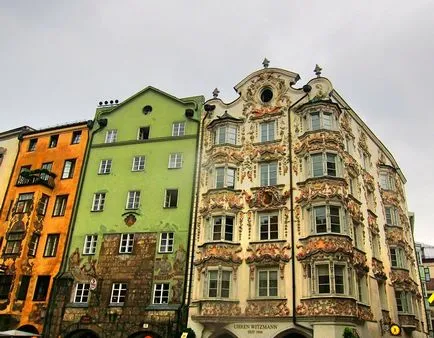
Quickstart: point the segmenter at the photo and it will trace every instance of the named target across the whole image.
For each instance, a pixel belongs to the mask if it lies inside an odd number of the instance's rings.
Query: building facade
[[[41,333],[54,276],[58,273],[68,232],[75,196],[87,143],[88,128],[87,121],[41,130],[27,132],[21,138],[17,157],[8,188],[5,194],[4,203],[0,217],[1,258],[0,263],[0,330],[20,328],[33,333]]]
[[[203,105],[203,97],[177,98],[152,87],[148,87],[118,105],[104,105],[97,110],[94,127],[91,133],[90,150],[73,225],[73,230],[63,273],[56,283],[56,293],[51,302],[46,336],[81,337],[173,337],[186,321],[186,309],[182,306],[185,293],[186,255],[192,215],[191,211],[196,154],[198,144],[199,110]]]
[[[329,80],[321,76],[321,68],[315,68],[316,76],[301,88],[293,87],[299,79],[297,73],[270,67],[264,59],[264,69],[252,73],[234,87],[239,97],[229,104],[218,99],[218,90],[214,91],[214,98],[205,103],[201,126],[200,171],[195,216],[195,230],[191,239],[193,250],[189,324],[198,337],[340,337],[344,334],[363,337],[387,336],[390,325],[395,322],[402,328],[402,337],[424,337],[426,329],[415,255],[404,190],[405,179],[392,155],[336,91]]]
[[[32,130],[32,128],[25,126],[18,128],[14,129],[3,132],[0,133],[0,210],[1,208],[5,193],[6,192],[13,169],[18,152],[19,144],[19,136],[24,132]]]
[[[421,243],[415,243],[416,250],[418,258],[419,266],[419,272],[421,280],[422,292],[423,297],[425,302],[425,307],[426,315],[430,337],[434,337],[434,319],[434,303],[430,304],[428,300],[430,296],[434,293],[434,278],[431,276],[434,276],[434,246],[428,245]]]

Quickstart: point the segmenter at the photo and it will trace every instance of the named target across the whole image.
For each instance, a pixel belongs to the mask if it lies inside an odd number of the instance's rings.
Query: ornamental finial
[[[218,89],[219,88],[215,88],[213,92],[212,93],[214,98],[217,98],[220,92]]]
[[[320,78],[322,69],[317,63],[316,65],[314,71],[318,78],[319,76]]]
[[[265,57],[262,63],[264,68],[268,68],[268,67],[270,63],[270,61],[266,58]]]

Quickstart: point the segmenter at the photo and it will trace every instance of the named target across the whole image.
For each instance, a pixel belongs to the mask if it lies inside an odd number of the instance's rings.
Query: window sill
[[[120,303],[109,303],[108,306],[111,307],[122,307],[124,306],[124,302]]]
[[[163,209],[175,209],[179,208],[176,206],[174,207],[163,207]]]
[[[226,187],[222,187],[220,188],[212,188],[207,190],[207,193],[219,192],[224,191],[238,193],[242,192],[242,190],[231,188]]]
[[[219,241],[215,241],[207,240],[209,241],[205,241],[203,244],[199,245],[198,244],[198,248],[204,247],[208,245],[214,245],[218,244],[227,245],[239,246],[240,244],[240,243],[232,241],[221,240]]]
[[[215,144],[214,142],[213,147],[226,147],[224,146],[235,147],[240,148],[243,146],[241,145],[229,143],[227,143]]]
[[[171,310],[174,311],[178,310],[181,306],[181,304],[151,304],[147,306],[146,305],[145,310],[159,310],[164,311],[162,310],[169,311]]]
[[[264,240],[254,241],[250,241],[249,244],[259,244],[276,243],[286,243],[287,241],[283,239],[272,239],[268,240]]]
[[[407,268],[403,267],[399,267],[391,266],[391,269],[394,270],[399,270],[408,272],[411,271]]]
[[[163,251],[165,252],[161,251],[158,251],[158,254],[163,254],[161,255],[168,254],[173,254],[174,251],[173,250],[171,251]]]
[[[97,174],[102,176],[111,174],[111,172],[107,172],[109,173],[99,173]]]
[[[180,169],[183,167],[168,167],[169,170],[173,170]]]
[[[310,177],[306,178],[304,181],[299,183],[300,184],[305,184],[312,181],[324,179],[325,180],[334,180],[339,181],[346,182],[345,178],[341,177],[342,176],[338,176],[322,175],[324,176]]]
[[[226,298],[202,298],[202,299],[195,301],[191,302],[193,303],[210,302],[218,302],[235,303],[240,303],[240,301],[236,299]]]
[[[64,215],[52,215],[52,217],[64,217]]]
[[[66,306],[66,307],[71,308],[88,308],[89,306],[89,304],[87,303],[68,303]]]
[[[285,301],[288,299],[284,297],[275,296],[271,297],[258,297],[260,296],[253,298],[249,298],[248,297],[247,302],[267,301]]]
[[[105,211],[103,210],[91,210],[92,213],[95,213]]]
[[[259,141],[252,144],[255,146],[267,145],[281,142],[282,139],[280,138],[278,139],[277,139],[266,141],[262,141],[264,142]]]

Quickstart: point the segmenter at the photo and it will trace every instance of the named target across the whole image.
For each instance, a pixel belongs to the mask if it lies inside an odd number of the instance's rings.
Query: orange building
[[[59,271],[67,236],[88,140],[89,122],[81,122],[25,133],[20,142],[18,155],[9,183],[0,215],[0,331],[17,328],[36,333],[41,333],[53,279]]]

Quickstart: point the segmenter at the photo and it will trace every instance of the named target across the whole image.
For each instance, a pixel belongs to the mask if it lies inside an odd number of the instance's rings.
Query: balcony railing
[[[34,171],[36,172],[27,172],[20,174],[20,175],[16,184],[16,186],[40,185],[46,186],[47,187],[51,189],[53,189],[55,185],[54,182],[54,174],[50,172],[48,173],[42,172],[38,172]]]

